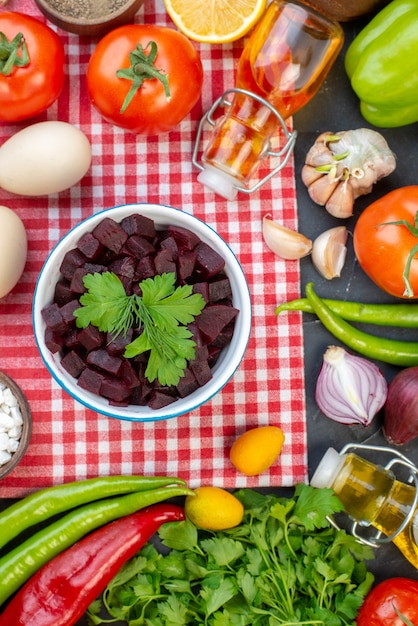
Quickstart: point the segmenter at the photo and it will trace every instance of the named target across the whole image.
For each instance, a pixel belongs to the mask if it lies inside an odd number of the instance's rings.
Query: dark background
[[[417,184],[417,125],[394,129],[377,129],[385,138],[397,158],[397,168],[390,176],[377,183],[372,193],[356,200],[354,216],[348,220],[337,220],[311,201],[300,177],[306,154],[320,133],[327,131],[337,132],[371,126],[365,122],[359,111],[358,99],[352,90],[344,69],[345,50],[354,37],[369,20],[369,17],[344,24],[345,36],[344,48],[319,92],[310,103],[294,117],[294,126],[298,133],[295,150],[296,179],[300,232],[312,239],[329,228],[345,224],[349,231],[347,259],[340,278],[329,281],[321,278],[314,268],[309,257],[301,260],[301,284],[302,296],[307,282],[312,281],[319,296],[366,302],[388,302],[395,301],[377,288],[364,274],[355,259],[351,237],[356,220],[364,207],[393,189],[410,184]],[[342,345],[329,334],[314,316],[304,313],[305,365],[307,416],[309,455],[309,472],[311,477],[327,448],[331,446],[339,451],[346,443],[364,443],[388,447],[381,431],[381,415],[377,416],[369,427],[341,425],[329,420],[318,410],[314,397],[316,381],[321,365],[323,355],[329,345]],[[403,576],[418,579],[418,572],[391,543],[376,550],[376,558],[369,563],[369,568],[375,575],[377,581],[394,576]],[[418,464],[418,439],[398,449],[412,461]],[[390,329],[390,337],[417,340],[418,331]],[[397,368],[379,362],[378,365],[389,382],[396,373]],[[379,453],[370,456],[374,461],[386,464],[390,458]],[[0,499],[0,511],[13,501]],[[279,489],[278,494],[285,495],[291,490]],[[78,626],[86,625],[86,620],[79,620]],[[375,334],[385,334],[381,327]]]
[[[329,228],[345,224],[349,230],[347,259],[340,278],[330,281],[321,278],[314,268],[309,256],[301,260],[301,288],[303,296],[306,283],[312,281],[318,294],[323,297],[364,302],[394,302],[397,301],[380,290],[364,273],[356,261],[353,250],[352,235],[356,220],[364,208],[393,189],[407,185],[418,183],[417,168],[414,155],[417,150],[417,124],[395,129],[378,129],[368,124],[360,114],[358,98],[353,91],[344,69],[345,49],[370,18],[344,24],[345,38],[344,48],[319,92],[310,103],[294,117],[294,126],[298,132],[295,150],[296,180],[299,218],[299,231],[312,239]],[[337,220],[311,201],[300,176],[306,154],[320,133],[327,131],[335,132],[366,127],[375,129],[383,135],[397,158],[397,169],[389,176],[376,184],[371,194],[357,199],[353,217],[347,220]],[[322,356],[329,345],[343,345],[332,337],[314,315],[304,314],[305,367],[309,461],[309,472],[311,477],[327,448],[334,447],[339,451],[345,444],[352,443],[356,445],[361,443],[389,447],[381,432],[382,415],[378,415],[369,427],[340,425],[330,420],[319,411],[314,398],[316,381],[322,362]],[[418,579],[418,572],[400,553],[391,543],[376,550],[376,559],[370,563],[370,568],[375,574],[377,580],[400,575]],[[415,329],[389,329],[390,337],[417,341],[418,333]],[[418,439],[397,449],[418,465]],[[395,367],[376,361],[388,383],[399,370]],[[390,455],[366,453],[369,458],[384,465],[391,459]],[[386,329],[363,326],[363,330],[383,336]]]

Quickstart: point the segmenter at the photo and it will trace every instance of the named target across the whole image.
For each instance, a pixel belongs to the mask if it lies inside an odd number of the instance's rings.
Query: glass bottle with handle
[[[393,542],[410,562],[418,569],[418,468],[398,451],[377,446],[347,444],[339,454],[333,447],[328,449],[318,466],[310,482],[313,487],[327,487],[332,489],[341,501],[347,514],[353,519],[352,533],[361,541],[376,548],[385,543]],[[358,454],[358,450],[378,452],[379,456],[390,455],[390,461],[384,466],[378,465]],[[392,469],[396,466],[406,468],[408,475],[407,482],[397,479]],[[378,531],[373,535],[365,535],[363,531],[367,526]]]
[[[289,159],[296,139],[296,131],[291,132],[286,125],[286,120],[308,103],[317,92],[342,48],[344,36],[341,26],[302,3],[273,0],[254,29],[242,52],[237,71],[236,87],[228,91],[216,101],[200,123],[192,162],[201,170],[198,179],[201,183],[228,199],[234,199],[239,191],[251,193],[283,168]],[[279,165],[261,181],[250,187],[251,181],[262,161],[270,156],[278,157]],[[198,160],[199,146],[205,122],[214,128],[202,155],[202,165]],[[276,152],[271,149],[272,138],[280,131],[284,134],[285,145]],[[218,116],[220,107],[225,112]]]

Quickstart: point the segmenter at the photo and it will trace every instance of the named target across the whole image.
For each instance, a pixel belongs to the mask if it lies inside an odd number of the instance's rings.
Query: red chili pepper
[[[106,525],[87,536],[45,564],[16,594],[0,617],[0,626],[69,626],[73,626],[116,574],[124,563],[136,553],[152,536],[162,524],[171,521],[180,521],[184,519],[184,513],[181,507],[165,503],[151,506]]]

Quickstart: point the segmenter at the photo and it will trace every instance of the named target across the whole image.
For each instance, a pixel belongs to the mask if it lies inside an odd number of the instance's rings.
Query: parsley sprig
[[[84,276],[83,281],[87,291],[80,298],[81,307],[74,312],[77,327],[85,328],[91,324],[101,331],[111,333],[115,338],[122,333],[125,337],[129,329],[136,328],[141,330],[140,334],[126,346],[124,356],[128,359],[149,351],[149,357],[145,374],[150,383],[156,379],[163,385],[177,385],[184,372],[188,361],[195,357],[195,342],[191,339],[192,334],[185,325],[192,322],[205,306],[205,302],[200,294],[193,294],[191,285],[187,285],[175,287],[175,273],[165,273],[145,280],[139,283],[141,295],[135,294],[127,295],[123,284],[117,275],[112,272],[90,274]]]
[[[367,570],[365,559],[373,558],[372,548],[361,544],[343,530],[337,530],[328,522],[328,517],[343,509],[341,503],[332,491],[299,484],[292,498],[281,498],[271,494],[263,495],[247,488],[234,493],[244,503],[245,513],[242,523],[236,528],[220,532],[200,531],[188,520],[163,526],[158,533],[163,544],[172,550],[167,554],[150,542],[132,560],[128,561],[109,585],[103,595],[103,603],[110,615],[132,626],[143,624],[158,626],[279,626],[354,626],[358,611],[373,582],[373,575]],[[104,620],[97,615],[101,605],[96,602],[89,609],[89,624],[101,624]]]

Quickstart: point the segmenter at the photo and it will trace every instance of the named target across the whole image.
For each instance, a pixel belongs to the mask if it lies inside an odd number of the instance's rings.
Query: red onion
[[[402,445],[407,443],[418,436],[418,366],[404,369],[397,373],[390,383],[388,389],[388,395],[384,410],[383,432],[386,439],[389,443],[397,445]]]
[[[379,368],[372,362],[364,358],[350,354],[340,346],[329,346],[323,357],[323,362],[316,385],[316,401],[321,411],[329,418],[340,423],[347,424],[359,423],[366,427],[370,424],[377,413],[384,405],[387,395],[387,383]]]

